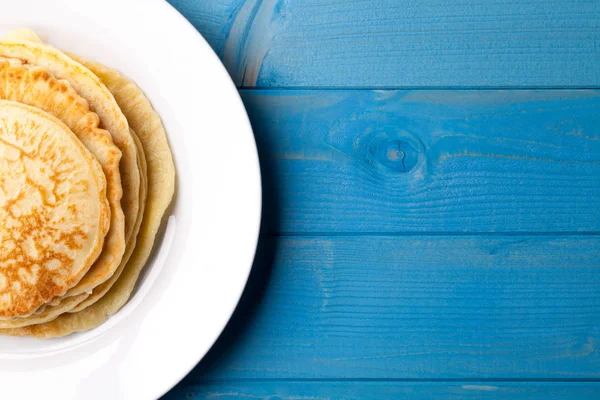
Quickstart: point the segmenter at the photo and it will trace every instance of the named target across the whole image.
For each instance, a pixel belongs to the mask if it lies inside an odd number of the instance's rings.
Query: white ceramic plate
[[[0,34],[17,27],[32,28],[53,45],[91,58],[116,68],[135,80],[147,94],[163,120],[175,158],[178,177],[176,198],[163,236],[134,296],[120,312],[95,331],[54,340],[0,337],[0,398],[5,399],[117,400],[156,399],[169,390],[195,366],[211,347],[227,323],[244,289],[254,256],[260,220],[260,176],[255,143],[245,110],[235,88],[216,55],[191,25],[164,0],[106,0],[98,1],[0,0]]]

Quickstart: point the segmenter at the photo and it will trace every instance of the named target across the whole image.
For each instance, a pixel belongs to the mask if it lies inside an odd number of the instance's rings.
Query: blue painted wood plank
[[[574,383],[556,382],[407,382],[315,382],[264,381],[260,382],[241,382],[211,383],[199,385],[181,385],[162,399],[165,400],[238,399],[243,398],[273,400],[372,400],[391,399],[400,400],[404,399],[417,400],[529,400],[533,398],[548,400],[590,400],[600,398],[600,384],[593,382]]]
[[[220,342],[209,356],[186,378],[186,384],[254,379],[437,379],[600,379],[600,236],[515,236],[329,237],[296,237],[263,239],[247,295]]]
[[[367,232],[600,232],[600,91],[587,90],[525,91],[410,91],[243,90],[242,95],[253,124],[263,168],[265,191],[265,213],[273,221],[264,228],[264,233]]]
[[[587,0],[537,0],[517,1],[489,0],[463,0],[455,3],[442,0],[417,1],[407,0],[355,0],[351,2],[335,0],[170,0],[196,27],[208,40],[223,60],[238,86],[249,87],[573,87],[599,87],[600,81],[600,2]]]

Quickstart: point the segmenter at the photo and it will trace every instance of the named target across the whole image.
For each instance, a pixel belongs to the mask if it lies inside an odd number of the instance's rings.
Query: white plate
[[[216,55],[191,25],[164,0],[106,0],[98,1],[0,0],[0,34],[17,27],[31,27],[53,45],[94,59],[116,68],[135,80],[147,94],[163,120],[176,161],[178,178],[176,199],[165,232],[134,296],[123,310],[95,331],[54,340],[0,337],[0,398],[5,399],[83,399],[87,400],[154,399],[168,391],[196,365],[213,344],[230,318],[244,288],[254,256],[260,220],[260,175],[253,134],[239,95]]]

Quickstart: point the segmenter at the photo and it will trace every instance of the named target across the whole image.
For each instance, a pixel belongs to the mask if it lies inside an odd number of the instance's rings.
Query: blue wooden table
[[[256,264],[241,304],[221,339],[201,364],[165,398],[169,400],[251,398],[270,399],[600,399],[600,31],[600,0],[170,0],[198,29],[221,57],[242,95],[254,127],[264,178],[264,219]]]

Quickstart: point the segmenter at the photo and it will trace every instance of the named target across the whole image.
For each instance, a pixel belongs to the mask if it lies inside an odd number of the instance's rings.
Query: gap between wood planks
[[[401,237],[424,236],[454,236],[467,237],[471,236],[475,237],[486,236],[498,237],[509,236],[540,236],[544,237],[549,236],[599,236],[600,232],[593,231],[589,232],[498,232],[427,232],[422,232],[292,232],[270,233],[264,233],[259,236],[267,238],[276,237],[358,237],[362,236],[369,237]]]
[[[443,91],[447,90],[458,91],[496,91],[500,90],[505,91],[524,91],[529,90],[542,91],[546,90],[550,91],[563,90],[567,91],[580,90],[599,90],[600,86],[512,86],[508,87],[504,86],[466,86],[461,86],[272,86],[256,86],[252,87],[242,86],[236,86],[239,91],[296,91],[317,91],[321,90],[344,91],[364,91],[368,90],[385,91]]]
[[[239,379],[212,379],[204,380],[202,379],[195,383],[211,384],[212,383],[232,383],[255,382],[298,382],[302,383],[319,382],[339,382],[343,383],[352,382],[381,382],[436,383],[459,383],[464,382],[471,383],[475,382],[498,383],[591,383],[600,383],[600,379],[592,378],[496,378],[442,378],[438,379],[432,378],[401,378],[403,379],[395,378],[241,378]],[[190,384],[188,381],[184,384]]]

